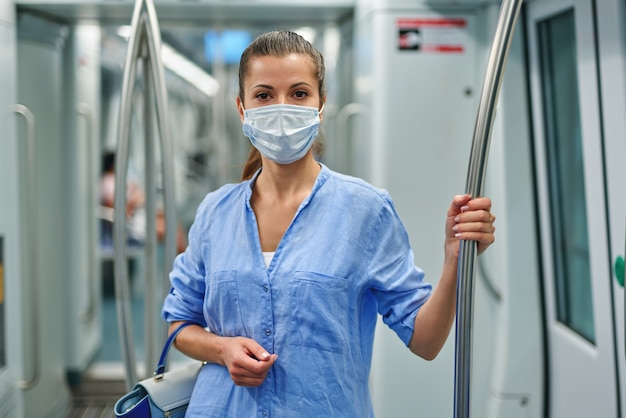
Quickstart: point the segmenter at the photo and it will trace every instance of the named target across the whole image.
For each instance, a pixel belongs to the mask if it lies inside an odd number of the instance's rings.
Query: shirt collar
[[[305,200],[307,203],[312,197],[322,186],[326,181],[330,174],[330,169],[322,163],[318,161],[319,166],[320,165],[321,169],[318,175],[314,184],[310,195]],[[248,205],[250,201],[252,193],[252,188],[262,169],[262,166],[254,174],[247,182],[246,193],[246,201]]]

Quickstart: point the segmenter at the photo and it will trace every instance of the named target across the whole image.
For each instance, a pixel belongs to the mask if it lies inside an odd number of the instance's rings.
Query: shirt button
[[[264,284],[263,289],[265,292],[268,292],[269,288],[266,284],[265,286]]]
[[[267,411],[263,411],[263,417],[267,417],[268,416],[268,412]]]
[[[270,329],[266,329],[265,331],[265,335],[268,336],[272,335],[271,334],[271,330]]]

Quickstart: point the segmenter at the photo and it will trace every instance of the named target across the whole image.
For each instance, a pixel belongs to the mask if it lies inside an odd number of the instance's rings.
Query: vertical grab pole
[[[152,87],[152,76],[149,64],[149,53],[144,43],[142,67],[144,80],[144,103],[143,107],[144,123],[145,178],[146,194],[145,210],[146,224],[150,225],[156,217],[156,186],[155,177],[156,173],[155,164],[156,157],[155,153],[152,111],[153,94]],[[144,338],[146,373],[157,363],[157,356],[155,348],[160,346],[155,338],[156,330],[155,322],[156,308],[156,302],[155,281],[157,277],[157,260],[156,256],[157,246],[156,228],[150,228],[146,229],[145,250],[145,265],[144,274],[145,282],[144,305]]]
[[[125,254],[127,249],[126,236],[126,172],[129,160],[130,122],[137,61],[143,57],[143,69],[146,80],[144,103],[146,119],[145,134],[147,184],[149,188],[146,205],[147,217],[147,272],[151,277],[146,277],[146,282],[152,284],[156,277],[154,266],[156,262],[156,237],[153,226],[155,218],[155,183],[153,177],[155,173],[155,155],[152,143],[153,139],[152,120],[149,107],[154,97],[161,150],[165,220],[165,241],[164,272],[167,273],[176,253],[175,243],[176,235],[174,182],[171,135],[168,120],[169,114],[164,71],[160,53],[161,43],[160,31],[153,0],[137,0],[134,8],[123,79],[116,156],[116,171],[114,205],[114,245],[115,283],[120,341],[126,372],[126,386],[129,391],[137,380],[130,311],[128,276]],[[155,309],[153,286],[149,285],[146,290],[146,340],[146,352],[147,370],[156,354],[149,350],[162,345],[151,342],[156,326],[153,317]],[[160,331],[164,340],[166,328],[164,324]],[[167,289],[166,282],[160,287]]]
[[[161,55],[161,38],[154,3],[150,0],[146,0],[147,21],[146,28],[147,45],[149,50],[151,79],[155,95],[157,123],[159,132],[161,156],[162,182],[165,229],[163,271],[161,284],[163,298],[169,290],[169,271],[176,255],[176,246],[177,224],[174,182],[173,147],[169,122],[169,112],[164,70]],[[166,342],[167,324],[162,323],[160,342]],[[158,343],[158,347],[163,345]]]
[[[114,269],[116,304],[117,316],[122,358],[125,368],[125,380],[127,391],[131,389],[137,379],[136,363],[131,323],[130,302],[127,262],[126,261],[127,247],[126,214],[127,170],[129,159],[130,123],[136,70],[144,23],[141,0],[136,2],[133,14],[127,53],[124,69],[121,95],[115,165],[114,213],[113,235],[114,243]]]
[[[487,64],[487,68],[480,99],[471,152],[466,185],[466,193],[474,197],[482,196],[490,136],[493,124],[498,97],[505,66],[522,0],[503,0],[494,39]],[[454,418],[469,418],[470,404],[472,325],[476,247],[476,241],[461,241],[458,266],[457,308],[455,358],[455,385]]]

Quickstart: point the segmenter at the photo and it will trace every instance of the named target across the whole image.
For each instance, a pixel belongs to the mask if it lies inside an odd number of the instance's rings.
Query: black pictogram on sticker
[[[422,36],[420,30],[417,28],[413,29],[399,29],[398,38],[398,50],[420,50],[422,42]]]

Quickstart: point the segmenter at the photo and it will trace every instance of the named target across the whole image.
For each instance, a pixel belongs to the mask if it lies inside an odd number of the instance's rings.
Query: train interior
[[[626,250],[626,139],[626,0],[529,0],[523,2],[511,44],[492,130],[484,194],[492,198],[497,221],[496,245],[478,258],[473,302],[471,416],[488,418],[626,417],[626,365],[624,283],[624,257]],[[156,213],[140,206],[124,227],[128,234],[124,255],[130,309],[122,319],[115,275],[112,208],[103,204],[103,181],[107,160],[119,146],[124,71],[127,64],[134,2],[125,0],[0,0],[0,196],[0,417],[112,416],[112,402],[128,389],[128,359],[119,329],[124,320],[131,329],[132,362],[140,379],[151,374],[165,334],[160,312],[169,266],[166,246],[161,240],[148,257],[145,225]],[[464,192],[479,99],[502,3],[497,0],[237,0],[154,0],[160,33],[172,150],[163,150],[148,76],[149,51],[140,51],[129,115],[128,181],[144,191],[158,212],[175,207],[176,229],[184,234],[194,220],[196,207],[207,193],[239,178],[250,147],[242,132],[236,103],[239,56],[247,44],[259,34],[272,29],[291,29],[309,39],[325,56],[329,91],[321,133],[324,149],[321,160],[333,170],[360,177],[390,192],[410,236],[416,262],[434,285],[441,267],[444,215],[452,196]],[[414,357],[382,321],[377,328],[370,384],[376,417],[451,417],[454,405],[455,328],[439,356],[430,363]],[[164,192],[163,160],[172,163],[174,194]],[[177,351],[171,355],[171,368],[191,361]]]

